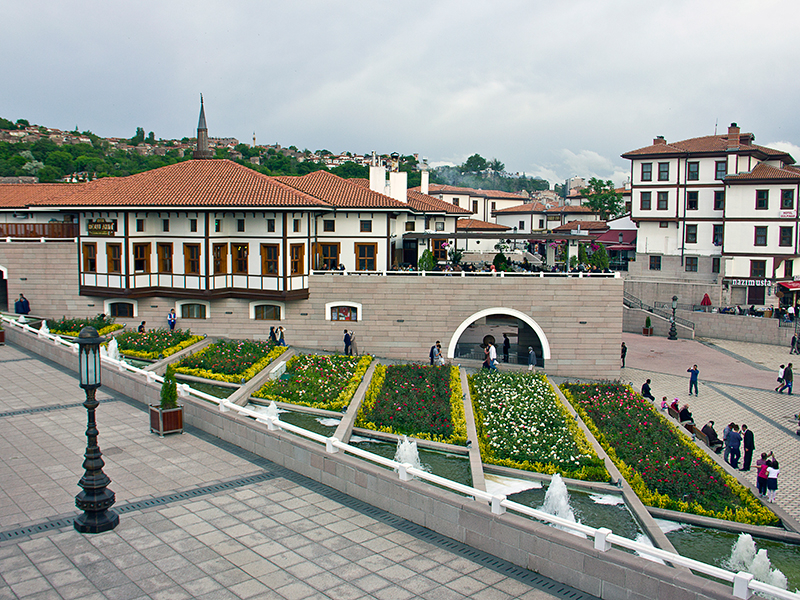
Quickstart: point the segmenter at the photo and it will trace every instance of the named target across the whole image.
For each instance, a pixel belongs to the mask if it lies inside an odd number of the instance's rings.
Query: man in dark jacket
[[[645,398],[655,402],[655,397],[653,396],[651,391],[650,384],[651,380],[647,379],[645,383],[642,386],[641,391],[641,395]]]
[[[778,390],[779,394],[784,392],[782,391],[788,387],[788,395],[792,395],[793,377],[792,367],[792,363],[789,363],[784,371],[783,378],[783,384]]]
[[[749,471],[750,469],[753,452],[755,447],[754,444],[754,434],[748,429],[747,425],[742,424],[744,456],[743,454],[743,463],[741,471]]]
[[[344,355],[351,355],[351,336],[346,328],[344,331],[344,336],[343,340],[344,344]]]

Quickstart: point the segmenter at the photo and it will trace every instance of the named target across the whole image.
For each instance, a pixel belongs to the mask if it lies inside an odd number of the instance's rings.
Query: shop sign
[[[89,236],[113,236],[117,229],[117,220],[108,220],[101,218],[94,220],[87,220],[87,231]]]
[[[789,210],[781,210],[779,214],[779,218],[795,219],[795,211]]]
[[[771,285],[770,281],[766,279],[726,279],[725,282],[732,286],[757,287],[767,287]]]

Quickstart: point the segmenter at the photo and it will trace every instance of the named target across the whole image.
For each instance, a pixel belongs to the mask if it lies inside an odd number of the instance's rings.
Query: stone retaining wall
[[[454,539],[593,595],[606,599],[647,600],[655,598],[678,598],[682,600],[732,599],[730,587],[614,549],[603,552],[594,549],[592,542],[513,514],[493,515],[489,506],[418,481],[402,482],[395,474],[375,465],[340,453],[328,454],[323,446],[281,431],[269,432],[266,426],[232,412],[221,413],[216,405],[192,399],[184,399],[186,423],[344,493]],[[70,350],[14,328],[6,328],[8,341],[73,370],[77,370],[77,357]],[[138,376],[103,367],[103,385],[145,403],[157,403],[160,388]],[[142,414],[141,427],[148,427],[147,418]]]

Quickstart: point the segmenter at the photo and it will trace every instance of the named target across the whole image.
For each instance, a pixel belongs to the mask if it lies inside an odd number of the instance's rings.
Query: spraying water
[[[781,589],[787,589],[788,583],[786,576],[779,569],[772,569],[766,549],[757,550],[755,542],[750,534],[741,533],[733,546],[730,558],[726,560],[724,566],[733,571],[745,571],[753,574],[756,580],[773,585]]]
[[[39,331],[42,335],[51,333],[50,332],[49,327],[48,328],[46,320],[42,320],[41,325]]]
[[[394,459],[397,463],[405,463],[409,464],[413,467],[422,470],[428,470],[421,464],[416,440],[410,439],[404,435],[398,442],[397,448]]]
[[[557,473],[552,476],[551,482],[545,495],[544,503],[540,510],[549,514],[574,523],[578,522],[570,505],[568,490],[559,473]],[[565,527],[559,526],[555,527],[569,532],[580,537],[586,537],[585,535]]]

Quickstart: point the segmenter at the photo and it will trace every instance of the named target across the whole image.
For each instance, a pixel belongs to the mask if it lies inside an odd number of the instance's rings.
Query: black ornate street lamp
[[[677,340],[676,319],[675,315],[678,302],[678,297],[673,295],[672,300],[672,310],[671,325],[668,337],[669,340]]]
[[[103,471],[104,462],[97,442],[98,432],[95,419],[95,411],[99,403],[96,399],[96,391],[101,385],[101,363],[100,346],[105,340],[94,327],[84,327],[78,335],[80,387],[86,392],[85,406],[88,415],[86,432],[87,444],[83,465],[85,472],[78,484],[82,489],[76,496],[76,507],[84,512],[74,520],[74,526],[77,531],[83,533],[98,533],[114,529],[119,522],[119,515],[109,509],[115,502],[115,493],[106,487],[112,482]]]

